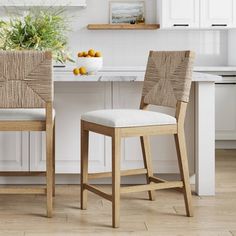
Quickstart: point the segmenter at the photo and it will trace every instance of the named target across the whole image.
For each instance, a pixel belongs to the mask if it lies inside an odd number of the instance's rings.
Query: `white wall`
[[[164,30],[138,31],[90,31],[86,29],[87,24],[92,23],[109,23],[109,0],[87,0],[87,9],[69,8],[68,18],[71,22],[71,28],[73,31],[69,33],[70,48],[73,55],[76,55],[76,51],[87,50],[91,48],[102,51],[104,58],[104,66],[145,66],[149,50],[182,50],[191,49],[197,52],[196,65],[226,65],[228,60],[228,35],[227,31],[183,31]],[[148,23],[156,23],[156,0],[146,0],[146,10],[147,14],[146,19]],[[4,15],[1,12],[0,10],[0,15]]]
[[[233,66],[235,66],[236,64],[236,45],[235,40],[236,42],[236,29],[232,29],[234,30],[230,30],[228,34],[228,50],[229,48],[228,55],[228,65]]]
[[[86,9],[80,10],[74,10],[69,15],[74,15],[72,27],[74,32],[70,32],[70,47],[73,52],[77,52],[79,50],[86,50],[90,48],[94,48],[103,52],[105,66],[142,66],[146,64],[147,55],[149,50],[180,50],[191,49],[197,52],[197,56],[196,65],[226,65],[228,58],[228,38],[227,31],[183,31],[164,30],[144,31],[90,31],[86,29],[87,24],[92,23],[108,23],[109,19],[109,0],[87,0],[88,5]],[[156,0],[146,0],[147,22],[150,23],[156,23]]]

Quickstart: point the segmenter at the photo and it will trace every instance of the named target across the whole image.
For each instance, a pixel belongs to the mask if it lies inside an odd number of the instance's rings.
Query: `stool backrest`
[[[176,109],[178,102],[183,102],[187,103],[189,101],[189,97],[191,86],[193,65],[194,57],[194,53],[189,51],[151,51],[148,60],[144,83],[143,89],[142,96],[141,108],[146,105],[154,105],[172,107]]]
[[[53,102],[53,91],[52,68],[52,57],[50,52],[30,51],[0,51],[0,108],[46,108],[46,104]]]

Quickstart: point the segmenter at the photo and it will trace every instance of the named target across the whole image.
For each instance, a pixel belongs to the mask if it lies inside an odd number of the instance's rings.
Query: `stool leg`
[[[144,166],[147,170],[146,179],[147,179],[147,183],[150,184],[150,180],[149,177],[153,176],[153,170],[151,157],[150,140],[148,136],[142,136],[140,137],[142,152],[143,156]],[[155,200],[155,192],[153,191],[148,191],[150,201],[151,200]]]
[[[187,216],[193,216],[192,202],[192,198],[190,185],[189,174],[188,161],[186,147],[185,137],[183,128],[181,128],[178,132],[178,134],[175,134],[175,140],[177,152],[178,161],[180,170],[181,178],[184,184],[183,189],[185,203],[186,211]]]
[[[53,135],[53,196],[55,196],[55,176],[56,178],[55,173],[55,122],[54,120]]]
[[[81,209],[85,210],[87,207],[87,191],[84,187],[84,184],[88,183],[88,159],[89,141],[89,132],[88,130],[84,130],[83,126],[83,122],[81,122]]]
[[[112,138],[112,224],[113,228],[118,228],[120,224],[120,178],[121,180],[120,171],[120,154],[121,142],[120,131],[119,129],[115,129]]]
[[[53,205],[53,127],[54,126],[50,125],[47,127],[46,134],[46,172],[47,190],[47,215],[48,217],[52,217]]]

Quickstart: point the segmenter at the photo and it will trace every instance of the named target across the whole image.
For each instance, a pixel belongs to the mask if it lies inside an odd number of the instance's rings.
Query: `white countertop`
[[[103,82],[110,81],[143,81],[144,79],[145,71],[146,67],[106,67],[104,68],[95,75],[78,76],[74,76],[72,70],[73,72],[73,67],[67,67],[65,68],[55,68],[54,71],[54,81],[57,82],[94,82],[99,81]],[[193,72],[193,81],[196,82],[220,82],[222,81],[222,77],[220,76],[202,73],[197,72]],[[195,70],[194,68],[194,71],[202,71],[200,70]]]
[[[235,72],[236,74],[236,66],[196,66],[198,67],[194,67],[194,71],[199,72]]]

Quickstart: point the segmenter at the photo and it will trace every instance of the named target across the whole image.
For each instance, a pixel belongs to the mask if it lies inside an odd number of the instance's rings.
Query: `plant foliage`
[[[67,38],[65,34],[68,30],[67,23],[63,14],[63,9],[53,11],[48,9],[41,10],[35,10],[31,9],[24,17],[16,17],[12,18],[8,21],[4,20],[0,20],[0,50],[38,50],[43,51],[48,50],[52,51],[53,57],[56,61],[63,63],[67,61],[67,60],[72,61],[67,51]]]

